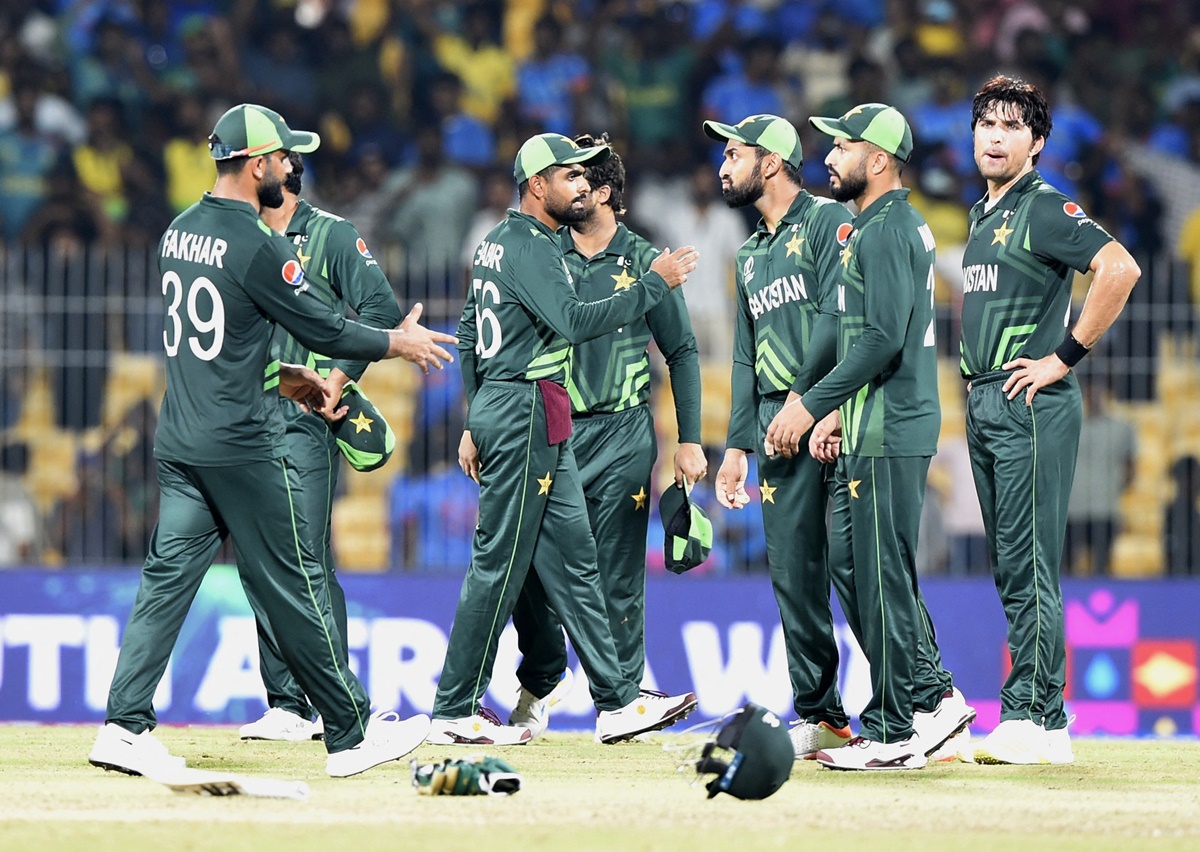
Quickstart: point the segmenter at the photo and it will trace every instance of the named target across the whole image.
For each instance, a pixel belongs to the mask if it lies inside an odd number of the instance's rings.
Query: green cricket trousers
[[[825,721],[837,729],[848,724],[837,684],[839,658],[830,600],[831,587],[827,559],[826,509],[829,498],[824,465],[808,454],[807,434],[800,440],[801,453],[792,458],[759,454],[758,469],[770,578],[780,613],[795,711],[800,719],[815,722]],[[759,447],[770,423],[783,406],[784,399],[761,398],[758,408]]]
[[[860,715],[860,734],[870,740],[886,743],[903,741],[911,736],[913,711],[932,711],[953,682],[942,666],[932,623],[918,587],[915,566],[920,516],[925,493],[929,457],[873,457],[841,455],[835,467],[829,559],[829,570],[847,621],[871,665],[872,697]]]
[[[201,467],[159,460],[160,511],[133,609],[124,633],[109,696],[106,720],[138,733],[157,724],[151,700],[200,583],[225,538],[232,537],[240,552],[239,571],[245,586],[261,604],[287,666],[324,719],[326,746],[330,753],[350,748],[363,740],[370,713],[369,700],[360,682],[345,664],[346,652],[332,615],[324,574],[304,532],[308,523],[297,473],[287,457],[227,467]]]
[[[1023,392],[1010,402],[1002,390],[1010,372],[996,372],[972,379],[967,401],[967,438],[974,477],[981,506],[995,582],[1006,617],[1012,667],[1001,689],[1001,721],[1026,718],[1053,730],[1067,726],[1063,701],[1066,673],[1065,636],[1059,570],[1082,419],[1080,388],[1073,374],[1038,391],[1031,406],[1025,405]]]
[[[639,685],[621,675],[601,589],[595,544],[589,525],[580,479],[570,441],[549,445],[546,418],[538,386],[534,383],[486,381],[473,399],[467,424],[479,453],[480,488],[479,521],[473,541],[472,560],[463,583],[435,699],[434,718],[462,718],[477,713],[488,687],[500,635],[513,611],[519,594],[533,565],[551,608],[558,614],[589,679],[594,702],[599,710],[619,709],[636,699]]]
[[[301,533],[307,535],[324,575],[334,621],[342,641],[339,647],[345,652],[347,617],[345,594],[336,574],[331,543],[332,509],[341,456],[331,431],[322,418],[306,413],[301,420],[289,417],[286,435],[286,452],[299,477],[305,514],[310,521]],[[247,597],[256,619],[261,677],[267,694],[267,707],[278,707],[307,719],[313,717],[313,708],[286,664],[270,626],[270,620],[257,596],[247,587]],[[239,563],[246,557],[238,551]],[[343,657],[342,664],[348,666],[348,658]]]
[[[621,412],[574,416],[570,446],[577,462],[589,523],[597,547],[602,594],[622,676],[640,685],[645,671],[645,609],[646,547],[650,506],[651,473],[657,457],[657,441],[650,406],[640,405]],[[535,695],[544,696],[557,684],[568,661],[559,620],[551,609],[538,575],[540,569],[530,574],[512,615],[522,659],[516,674],[523,687]]]

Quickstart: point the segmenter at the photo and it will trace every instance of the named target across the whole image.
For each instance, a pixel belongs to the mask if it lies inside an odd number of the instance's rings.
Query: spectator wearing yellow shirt
[[[215,166],[209,151],[207,137],[209,124],[202,103],[194,95],[183,95],[178,102],[175,113],[175,133],[163,148],[163,160],[167,201],[173,214],[178,214],[195,202],[206,191],[211,188],[216,178]]]
[[[1187,270],[1190,294],[1193,305],[1200,305],[1200,207],[1197,207],[1185,220],[1179,234],[1176,249],[1177,258],[1187,265]]]
[[[428,12],[417,16],[420,25],[433,45],[436,60],[441,67],[456,74],[463,81],[464,89],[462,104],[463,110],[494,126],[505,103],[511,100],[515,93],[516,60],[500,44],[500,19],[498,9],[486,3],[475,3],[465,10],[460,34],[441,32]]]
[[[132,148],[124,139],[127,135],[122,128],[120,102],[108,97],[95,99],[88,108],[87,115],[88,134],[86,140],[72,150],[72,161],[81,186],[98,214],[104,238],[111,240],[119,239],[124,224],[129,217],[131,192],[154,185],[153,178],[144,164],[137,159]]]

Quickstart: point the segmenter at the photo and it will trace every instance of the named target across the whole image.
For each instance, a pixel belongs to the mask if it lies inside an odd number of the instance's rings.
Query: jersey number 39
[[[223,346],[225,331],[225,311],[220,292],[210,279],[200,275],[186,289],[186,319],[189,330],[197,333],[187,335],[188,347],[199,360],[211,361],[219,355]],[[178,353],[184,334],[185,322],[179,311],[185,297],[183,282],[176,272],[168,271],[163,275],[162,290],[166,303],[166,320],[163,334],[164,346],[168,357],[175,357]],[[206,346],[201,336],[212,336]]]

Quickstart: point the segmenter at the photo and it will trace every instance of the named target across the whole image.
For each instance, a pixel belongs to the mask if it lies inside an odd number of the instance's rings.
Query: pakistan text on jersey
[[[749,295],[749,303],[752,314],[755,321],[764,314],[784,304],[802,299],[809,300],[803,276],[799,274],[793,274],[788,276],[777,278],[759,292]]]
[[[964,267],[963,272],[963,294],[975,292],[996,292],[997,288],[999,269],[998,264],[978,264]]]
[[[162,250],[163,257],[205,264],[223,268],[223,257],[227,249],[227,242],[223,239],[175,229],[168,229],[164,236]]]

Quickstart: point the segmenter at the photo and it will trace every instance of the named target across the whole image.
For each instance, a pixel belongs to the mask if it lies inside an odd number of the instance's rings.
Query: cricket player
[[[353,223],[314,207],[300,197],[305,162],[298,151],[289,153],[291,171],[283,181],[284,203],[280,208],[263,208],[262,219],[274,230],[292,240],[310,289],[339,314],[353,308],[360,323],[378,328],[395,328],[402,318],[390,284]],[[306,530],[324,575],[344,652],[347,618],[345,595],[336,575],[331,544],[332,510],[341,457],[330,422],[303,412],[298,406],[285,406],[287,454],[298,470],[310,523]],[[322,737],[321,720],[313,721],[314,710],[284,662],[258,600],[251,595],[259,636],[260,672],[267,692],[268,709],[260,719],[240,727],[241,739],[301,741]],[[284,363],[302,364],[315,370],[329,383],[331,391],[340,399],[347,383],[360,381],[368,362],[330,359],[311,351],[280,326],[273,342],[274,355]],[[387,429],[386,422],[363,423],[365,429]],[[413,307],[419,318],[420,306]]]
[[[754,206],[762,216],[756,229],[737,252],[735,273],[737,299],[732,376],[733,400],[724,459],[716,479],[717,500],[727,508],[740,510],[750,499],[745,490],[749,453],[759,451],[758,472],[771,581],[780,613],[797,722],[789,730],[796,759],[812,759],[819,750],[836,748],[850,741],[851,733],[837,686],[838,652],[833,626],[827,556],[825,465],[807,453],[768,456],[761,451],[765,431],[791,393],[805,394],[836,363],[838,243],[850,231],[851,214],[843,204],[814,197],[801,187],[802,148],[796,128],[781,117],[760,113],[732,125],[705,121],[705,134],[726,143],[720,174],[722,193],[730,207]]]
[[[105,722],[88,757],[92,764],[132,774],[159,775],[184,765],[150,734],[156,723],[152,700],[196,591],[223,541],[231,536],[240,554],[239,573],[262,605],[287,666],[324,719],[328,774],[337,777],[353,775],[408,753],[426,737],[429,718],[420,715],[404,721],[372,717],[364,687],[347,666],[320,562],[305,532],[309,519],[296,467],[286,453],[283,389],[331,412],[336,402],[324,381],[311,369],[280,367],[264,380],[274,323],[280,323],[307,348],[337,358],[375,360],[400,356],[432,367],[453,359],[435,343],[455,339],[424,330],[412,317],[398,329],[383,331],[352,322],[334,312],[313,292],[291,243],[259,220],[260,210],[283,204],[282,183],[290,169],[287,151],[310,152],[320,144],[317,134],[290,130],[277,112],[245,103],[223,114],[209,140],[218,175],[213,191],[177,217],[160,240],[167,384],[155,440],[161,509],[111,684]]]
[[[489,684],[498,641],[532,564],[553,610],[558,614],[588,676],[598,714],[597,733],[603,742],[614,742],[671,724],[696,706],[694,693],[675,696],[639,694],[639,684],[622,675],[600,587],[595,543],[590,530],[578,469],[567,439],[571,432],[570,404],[566,386],[571,346],[608,332],[644,316],[694,269],[696,253],[691,247],[661,253],[641,279],[599,301],[583,302],[575,291],[555,229],[583,216],[588,189],[584,167],[609,156],[608,146],[579,147],[567,137],[548,132],[528,139],[518,151],[513,173],[519,189],[519,207],[487,235],[476,251],[471,288],[460,325],[459,348],[469,413],[460,448],[460,465],[480,486],[479,521],[435,699],[430,742],[437,744],[512,745],[529,742],[531,730],[502,723],[480,704]]]
[[[591,530],[600,554],[600,583],[622,676],[640,685],[645,671],[645,603],[646,551],[652,470],[657,457],[657,440],[650,403],[650,367],[647,349],[652,339],[663,354],[669,373],[680,443],[674,458],[675,480],[694,482],[706,475],[707,461],[699,439],[701,390],[697,347],[682,289],[674,290],[642,317],[573,348],[567,386],[572,415],[571,447],[577,461]],[[624,214],[625,170],[621,158],[611,147],[609,157],[586,166],[585,177],[591,189],[584,197],[584,217],[559,230],[559,240],[580,300],[602,300],[629,287],[646,273],[659,251],[617,219]],[[522,687],[509,723],[527,728],[536,736],[546,729],[552,692],[564,693],[571,683],[565,672],[567,654],[560,623],[549,606],[536,572],[531,572],[512,616],[523,655],[517,674]],[[598,144],[594,136],[579,136],[574,141],[583,148]]]
[[[810,118],[812,125],[835,139],[826,160],[834,199],[854,203],[859,211],[841,254],[837,296],[839,317],[837,366],[803,395],[792,394],[766,430],[764,450],[797,455],[803,435],[819,420],[809,439],[809,451],[821,461],[836,461],[829,566],[844,612],[870,663],[873,695],[861,714],[861,734],[842,747],[817,752],[816,759],[827,767],[849,770],[895,770],[924,768],[928,756],[975,717],[942,666],[931,622],[917,587],[915,553],[927,471],[940,430],[933,300],[934,240],[930,229],[910,203],[900,175],[912,151],[912,134],[904,117],[892,107],[873,103],[858,105],[840,118]]]
[[[973,473],[981,505],[995,582],[1006,615],[1012,667],[1000,692],[1000,724],[966,758],[989,764],[1073,763],[1063,697],[1066,673],[1063,609],[1059,570],[1082,419],[1081,391],[1072,370],[1117,318],[1141,272],[1131,255],[1075,203],[1043,181],[1034,167],[1051,134],[1052,120],[1045,97],[1033,84],[999,75],[988,81],[974,97],[971,117],[976,165],[987,183],[987,194],[969,211],[970,230],[963,261],[961,371],[967,382],[967,438]],[[1094,274],[1079,320],[1070,328],[1071,284],[1076,271]]]

